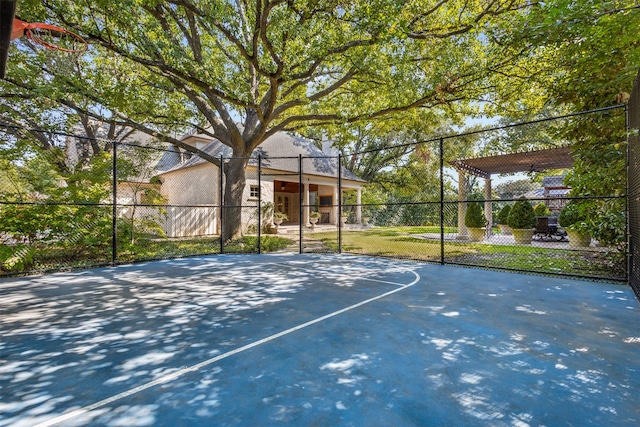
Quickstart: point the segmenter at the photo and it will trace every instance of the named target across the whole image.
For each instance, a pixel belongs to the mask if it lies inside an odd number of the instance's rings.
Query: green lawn
[[[444,241],[445,262],[490,267],[523,270],[542,273],[566,274],[617,279],[625,279],[625,267],[624,256],[618,252],[577,250],[542,248],[525,245],[494,245],[478,243]],[[419,238],[412,236],[427,233],[439,233],[438,227],[381,227],[360,231],[345,231],[342,235],[342,251],[364,254],[389,256],[429,261],[441,261],[441,245],[439,240]],[[337,238],[335,233],[314,233],[310,237],[322,240],[331,250],[337,250]],[[444,230],[447,234],[456,232],[455,228]]]
[[[614,252],[540,248],[531,246],[499,245],[450,241],[444,241],[445,261],[451,263],[520,270],[543,273],[567,274],[618,279],[625,279],[625,267],[624,256],[619,252]],[[441,260],[441,244],[438,238],[440,231],[438,227],[378,227],[355,231],[342,231],[342,251],[437,262]],[[61,245],[29,246],[11,246],[0,245],[0,274],[66,268],[76,268],[111,263],[111,244],[104,243],[99,245],[74,247]],[[132,245],[118,245],[117,262],[126,262],[205,254],[215,254],[220,252],[219,237],[184,239],[143,239]],[[246,236],[240,240],[229,243],[223,250],[227,253],[257,253],[257,237]],[[295,241],[277,236],[262,236],[262,252],[266,253],[280,250],[292,245]],[[322,241],[328,250],[337,251],[338,240],[335,232],[308,233],[304,237]],[[415,237],[424,234],[436,235],[434,239],[428,239]],[[456,232],[456,227],[446,228],[445,233],[452,234]]]
[[[62,245],[58,244],[20,245],[16,246],[0,245],[0,274],[18,273],[32,271],[42,271],[66,268],[78,268],[108,264],[112,261],[112,248],[109,241],[94,245]],[[129,262],[207,254],[216,254],[220,252],[220,241],[217,236],[182,239],[141,239],[133,244],[122,244],[117,246],[117,262]],[[257,253],[257,236],[246,236],[239,240],[228,243],[224,248],[224,253]],[[261,236],[261,251],[265,253],[281,250],[294,243],[292,240],[276,236]]]
[[[220,253],[220,241],[218,236],[203,237],[184,239],[157,239],[140,242],[134,245],[120,248],[118,252],[118,260],[158,259],[168,257],[183,256],[203,254],[215,254]],[[240,239],[230,242],[224,246],[223,251],[226,253],[257,253],[258,249],[258,241],[256,236],[246,236]],[[261,236],[261,251],[265,253],[277,251],[283,249],[293,243],[290,239],[274,236]]]

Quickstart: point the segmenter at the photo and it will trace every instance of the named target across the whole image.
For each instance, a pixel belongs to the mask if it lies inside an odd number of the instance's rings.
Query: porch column
[[[485,178],[485,186],[484,190],[485,194],[484,193],[485,198],[484,209],[485,217],[487,221],[487,226],[485,232],[485,236],[488,240],[492,235],[492,229],[493,219],[491,198],[492,188],[491,178],[490,176],[487,178]]]
[[[466,203],[464,202],[466,198],[464,181],[465,177],[464,171],[458,170],[458,232],[457,239],[462,240],[466,240],[468,237],[468,231],[465,225]]]
[[[337,224],[339,220],[338,215],[338,205],[340,202],[340,198],[338,186],[337,185],[333,187],[333,204],[330,216],[330,223],[338,225]]]
[[[303,194],[303,211],[301,212],[301,216],[300,220],[302,224],[306,226],[310,226],[309,219],[309,183],[305,184],[304,183]]]
[[[362,204],[361,195],[361,188],[357,188],[356,199],[356,223],[361,224],[362,215],[361,202]]]

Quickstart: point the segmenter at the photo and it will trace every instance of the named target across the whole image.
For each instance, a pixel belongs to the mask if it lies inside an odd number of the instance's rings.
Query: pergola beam
[[[537,172],[554,169],[569,169],[573,164],[573,160],[570,146],[559,147],[525,152],[504,154],[491,156],[467,159],[459,159],[451,163],[457,169],[486,179],[495,174],[503,174],[523,172]]]

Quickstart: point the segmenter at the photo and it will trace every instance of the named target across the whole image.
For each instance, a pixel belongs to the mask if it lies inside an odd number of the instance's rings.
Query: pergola
[[[523,172],[538,172],[555,169],[566,169],[572,167],[573,159],[571,155],[572,147],[567,146],[524,152],[505,154],[467,159],[460,159],[451,163],[459,172],[458,189],[458,202],[464,202],[466,198],[464,186],[464,174],[471,174],[485,179],[485,216],[489,224],[493,223],[491,196],[492,189],[491,176],[495,174],[505,174]],[[468,234],[464,221],[466,210],[466,204],[458,203],[458,238],[465,238]],[[488,238],[491,234],[491,227],[487,227],[486,234]]]

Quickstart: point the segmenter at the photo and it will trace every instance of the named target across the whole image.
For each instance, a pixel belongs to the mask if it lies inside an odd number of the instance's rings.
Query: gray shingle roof
[[[543,182],[543,187],[565,187],[564,182],[564,176],[560,175],[555,175],[557,176],[550,176],[544,177]]]
[[[294,173],[298,173],[298,156],[303,156],[303,173],[309,175],[325,176],[337,178],[337,158],[328,156],[315,146],[312,141],[301,137],[280,132],[265,140],[260,146],[253,151],[249,165],[257,167],[259,155],[261,159],[261,167],[271,169]],[[206,163],[206,161],[197,156],[178,152],[174,150],[165,154],[158,164],[158,172],[164,173],[183,169]],[[222,157],[228,159],[232,154],[232,149],[215,139],[204,147],[203,151],[214,157]],[[342,167],[341,172],[343,179],[365,182],[350,171]],[[194,134],[193,138],[206,139],[211,139],[207,136]],[[188,155],[188,160],[180,162],[182,156],[183,161]]]

